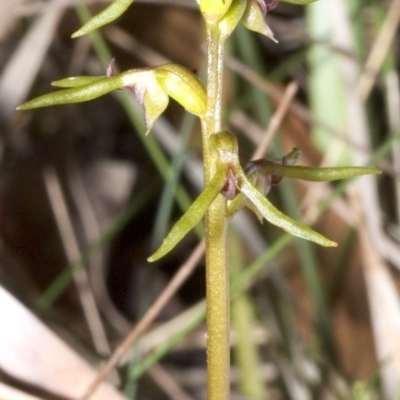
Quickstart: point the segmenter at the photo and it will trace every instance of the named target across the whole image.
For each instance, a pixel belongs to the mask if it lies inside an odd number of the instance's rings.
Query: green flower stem
[[[226,201],[222,195],[218,195],[206,213],[206,230],[205,234],[206,244],[206,283],[207,325],[208,389],[208,400],[229,400],[229,384],[230,351],[229,334],[230,326],[229,319],[230,315],[229,302],[229,280],[227,264],[227,232]],[[202,120],[204,167],[205,185],[207,186],[215,173],[218,162],[218,155],[212,147],[209,139],[212,134],[221,130],[221,110],[223,59],[223,41],[221,40],[217,24],[207,24],[206,29],[208,62],[207,63],[207,110],[206,115]]]

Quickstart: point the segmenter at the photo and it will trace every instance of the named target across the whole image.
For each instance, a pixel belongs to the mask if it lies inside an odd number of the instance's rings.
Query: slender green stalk
[[[233,329],[236,335],[236,342],[234,348],[234,356],[239,372],[239,386],[242,394],[253,400],[266,400],[269,398],[261,375],[261,365],[258,345],[254,342],[252,333],[255,322],[255,308],[248,293],[242,293],[232,299],[232,323]],[[237,232],[230,229],[229,236],[230,273],[232,279],[239,276],[244,266],[242,243]]]
[[[218,195],[206,213],[206,269],[207,323],[208,335],[207,346],[208,368],[208,400],[229,400],[229,378],[230,356],[229,333],[229,281],[227,263],[227,231],[226,200],[222,195]],[[208,57],[207,68],[207,113],[202,122],[205,185],[206,187],[216,171],[217,153],[211,148],[209,139],[212,134],[221,130],[221,108],[223,61],[223,44],[216,25],[207,24],[207,53]]]

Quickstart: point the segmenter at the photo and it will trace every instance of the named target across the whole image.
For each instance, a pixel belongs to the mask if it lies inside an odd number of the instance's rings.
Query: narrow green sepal
[[[182,239],[201,219],[213,201],[221,191],[226,181],[227,171],[225,168],[219,168],[209,184],[192,204],[186,212],[173,227],[162,243],[158,250],[153,255],[148,258],[148,262],[153,262],[164,256],[174,248]]]
[[[374,175],[382,173],[378,169],[366,167],[325,167],[317,168],[300,166],[280,165],[268,160],[258,160],[250,162],[259,169],[258,173],[262,175],[274,175],[316,182],[331,181],[351,178],[364,175]]]
[[[123,82],[120,76],[116,76],[108,78],[108,77],[97,80],[92,83],[43,95],[20,105],[16,110],[25,110],[56,105],[75,103],[88,101],[99,97],[123,86]]]
[[[335,247],[337,244],[306,226],[292,219],[284,214],[274,207],[260,190],[253,185],[257,183],[257,174],[253,174],[248,178],[242,168],[239,161],[237,139],[233,134],[227,131],[222,131],[211,136],[212,145],[217,151],[221,163],[227,166],[234,175],[236,179],[236,184],[241,193],[228,205],[228,216],[232,216],[241,206],[246,204],[248,198],[248,205],[257,215],[261,215],[272,224],[296,236],[309,240],[326,247]],[[300,154],[300,149],[295,149],[286,156],[286,162],[296,163]]]
[[[122,15],[133,2],[135,0],[115,0],[101,12],[93,17],[80,28],[79,30],[72,34],[71,38],[76,38],[87,34],[115,20]]]
[[[51,85],[55,87],[66,88],[72,88],[82,86],[93,83],[101,79],[103,79],[107,77],[105,76],[81,76],[77,77],[72,77],[66,78],[52,82]]]
[[[257,160],[248,163],[245,169],[245,173],[250,183],[263,194],[266,196],[269,192],[272,186],[278,184],[282,177],[275,176],[267,170],[270,164],[275,165],[295,165],[301,156],[301,150],[298,148],[294,148],[293,150],[282,158],[274,160]],[[239,194],[228,204],[228,217],[232,216],[242,207],[246,206],[254,212],[262,224],[262,222],[264,217],[257,209],[243,194]],[[263,166],[267,163],[267,167]]]
[[[292,219],[274,207],[265,196],[252,186],[244,174],[239,178],[241,179],[240,188],[241,192],[248,198],[267,221],[293,235],[316,243],[325,247],[336,247],[337,243],[332,241],[303,224]]]

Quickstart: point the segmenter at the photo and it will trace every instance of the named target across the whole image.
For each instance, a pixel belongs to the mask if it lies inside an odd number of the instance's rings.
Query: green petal
[[[149,80],[144,92],[142,105],[145,113],[145,124],[147,129],[146,134],[148,134],[152,128],[155,122],[159,117],[165,110],[169,102],[169,98],[163,89],[156,80],[152,81]]]
[[[379,174],[382,172],[374,168],[362,167],[337,167],[315,168],[300,166],[296,166],[280,165],[267,160],[257,160],[252,162],[259,170],[261,174],[275,175],[279,176],[318,182],[329,181],[352,178],[363,175]]]
[[[306,226],[292,219],[281,212],[272,205],[265,196],[260,193],[257,189],[252,186],[244,174],[243,172],[240,175],[241,182],[240,189],[249,199],[258,210],[264,217],[268,221],[272,224],[277,226],[291,234],[311,241],[325,247],[336,247],[338,244],[330,240]]]
[[[113,21],[123,14],[127,9],[133,2],[135,0],[114,0],[110,5],[101,12],[90,19],[88,22],[72,35],[72,38],[76,38],[82,36],[91,32]]]
[[[111,78],[106,77],[89,84],[44,95],[24,103],[17,108],[19,110],[25,110],[56,105],[73,103],[82,102],[94,99],[119,88],[125,86],[120,76],[110,77]]]
[[[207,106],[207,95],[204,87],[197,77],[189,70],[182,66],[174,64],[166,64],[155,68],[154,71],[156,78],[167,94],[179,103],[188,111],[193,114],[201,117],[205,114]]]
[[[211,181],[199,196],[192,204],[186,212],[173,227],[157,251],[147,259],[150,262],[156,261],[165,255],[175,247],[182,239],[201,219],[213,201],[221,191],[225,183],[227,172],[225,168],[219,168]]]
[[[272,31],[266,23],[264,16],[259,6],[255,0],[248,0],[247,4],[246,9],[243,15],[242,22],[245,27],[250,30],[261,34],[269,38],[275,42],[277,42]]]
[[[243,15],[246,8],[246,2],[242,0],[233,0],[231,5],[227,12],[219,22],[218,24],[220,33],[223,40],[229,37],[241,19]]]

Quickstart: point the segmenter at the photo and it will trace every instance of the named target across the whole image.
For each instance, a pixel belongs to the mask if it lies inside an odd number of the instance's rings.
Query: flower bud
[[[238,145],[236,137],[232,133],[228,131],[222,131],[212,135],[211,134],[210,141],[211,146],[217,151],[220,162],[226,163],[230,163],[236,160],[238,152]]]
[[[206,22],[212,24],[218,22],[225,14],[228,10],[233,0],[196,0],[199,4],[201,13],[202,13],[204,18]]]

